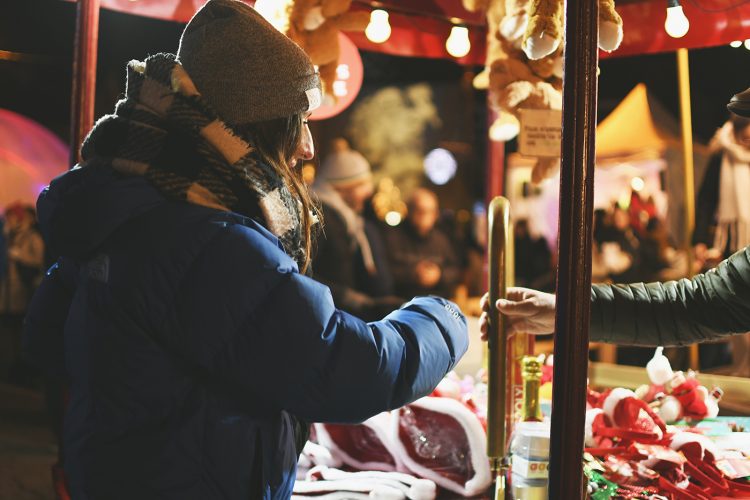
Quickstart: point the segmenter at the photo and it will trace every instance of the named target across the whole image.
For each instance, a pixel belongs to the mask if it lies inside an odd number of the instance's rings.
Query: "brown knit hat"
[[[309,58],[300,47],[266,21],[256,10],[238,0],[209,0],[193,17],[182,34],[177,56],[205,100],[214,107],[224,121],[234,125],[239,125],[288,116],[317,108],[321,102],[320,79]]]

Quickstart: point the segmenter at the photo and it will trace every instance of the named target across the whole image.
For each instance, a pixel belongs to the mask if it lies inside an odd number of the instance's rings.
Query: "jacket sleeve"
[[[591,327],[590,337],[592,341],[649,346],[677,346],[712,340],[750,330],[750,247],[746,247],[706,273],[698,275],[691,279],[661,283],[618,285],[596,285],[592,286]]]
[[[24,325],[24,331],[22,344],[23,354],[28,361],[48,375],[55,377],[65,377],[63,332],[71,302],[75,293],[79,269],[77,264],[66,259],[61,259],[48,270],[30,303]]]
[[[400,407],[430,393],[446,373],[452,369],[468,347],[466,320],[455,305],[441,298],[424,297],[415,299],[379,322],[367,323],[335,308],[329,291],[325,286],[296,273],[289,273],[273,291],[265,302],[251,313],[245,326],[216,360],[215,367],[225,367],[233,379],[247,385],[250,391],[273,405],[309,421],[360,422],[379,412]]]

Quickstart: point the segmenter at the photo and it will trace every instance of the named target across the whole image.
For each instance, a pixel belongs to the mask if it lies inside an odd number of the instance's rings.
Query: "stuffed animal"
[[[556,52],[561,44],[563,36],[563,0],[531,0],[528,9],[528,20],[522,45],[524,51],[530,59],[540,59]],[[614,0],[599,0],[599,30],[598,45],[603,50],[611,52],[619,47],[623,37],[622,20],[614,6]]]
[[[527,22],[527,8],[529,0],[464,0],[464,7],[471,11],[483,10],[486,14],[488,28],[486,64],[484,70],[474,78],[474,87],[488,90],[489,105],[499,115],[490,130],[494,138],[496,129],[502,131],[499,135],[503,140],[511,140],[520,130],[520,109],[562,109],[561,83],[562,69],[562,49],[547,57],[532,62],[524,53],[521,46]],[[541,181],[559,163],[557,159],[540,158],[532,171],[532,182]]]
[[[673,372],[668,359],[662,353],[663,348],[658,346],[653,357],[647,364],[646,368],[651,384],[639,387],[636,391],[638,397],[652,406],[660,417],[667,423],[672,423],[684,418],[690,420],[698,420],[715,417],[719,412],[718,403],[722,394],[720,388],[714,388],[710,393],[706,387],[700,385],[694,371],[682,372]]]
[[[318,67],[324,90],[324,101],[332,105],[335,101],[333,89],[340,52],[338,33],[342,31],[364,31],[369,22],[369,11],[349,11],[351,0],[294,0],[289,11],[289,25],[287,35],[299,45],[305,51],[312,61]]]

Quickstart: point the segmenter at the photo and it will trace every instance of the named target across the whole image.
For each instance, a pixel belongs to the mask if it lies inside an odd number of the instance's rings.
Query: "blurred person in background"
[[[693,237],[696,258],[705,269],[712,267],[718,262],[750,244],[750,198],[747,193],[750,182],[750,118],[733,115],[715,134],[710,144],[713,154],[709,162],[697,196],[695,230]],[[733,337],[730,342],[732,354],[732,365],[728,370],[732,373],[750,376],[750,334],[742,336]]]
[[[438,199],[435,193],[425,188],[419,188],[412,193],[407,203],[408,213],[404,222],[386,234],[386,244],[396,292],[399,296],[408,297],[429,294],[452,297],[463,276],[461,266],[449,238],[440,228],[436,227],[440,213]]]
[[[544,237],[535,237],[531,234],[528,221],[520,218],[514,225],[515,247],[514,251],[515,259],[515,281],[518,286],[534,288],[545,291],[554,290],[554,277],[552,273],[552,260],[551,253]]]
[[[713,154],[710,159],[698,193],[696,211],[696,224],[693,239],[698,254],[703,257],[708,250],[713,250],[713,259],[723,259],[750,244],[750,199],[747,195],[747,188],[750,184],[750,119],[733,115],[715,134],[710,145]]]
[[[378,319],[405,301],[393,295],[393,282],[379,229],[369,220],[362,216],[366,205],[373,193],[373,182],[370,164],[360,153],[349,148],[345,140],[337,139],[334,143],[332,152],[327,156],[318,169],[312,191],[320,202],[323,218],[323,229],[317,241],[312,264],[312,269],[315,279],[329,286],[336,302],[339,307],[368,321]]]
[[[36,225],[35,211],[32,207],[17,203],[7,207],[5,211],[6,222],[4,230],[6,270],[0,284],[0,329],[2,330],[3,344],[7,346],[5,363],[11,365],[2,367],[7,370],[7,380],[14,384],[27,385],[31,383],[33,372],[20,355],[21,339],[23,328],[23,319],[32,296],[42,278],[44,262],[44,244]]]

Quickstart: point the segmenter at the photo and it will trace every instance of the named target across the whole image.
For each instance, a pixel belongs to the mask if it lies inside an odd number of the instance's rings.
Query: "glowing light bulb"
[[[460,26],[453,26],[449,36],[446,41],[446,49],[451,56],[458,58],[465,56],[470,51],[471,45],[470,45],[468,28]]]
[[[454,177],[457,171],[457,163],[455,158],[448,150],[441,148],[436,148],[429,152],[424,159],[424,169],[427,177],[436,185],[444,185]]]
[[[370,21],[365,30],[366,37],[371,41],[375,43],[382,43],[388,40],[391,34],[391,27],[388,21],[389,15],[385,10],[377,9],[371,12]]]
[[[667,14],[665,22],[665,29],[668,35],[674,38],[681,38],[688,32],[690,24],[678,0],[668,0]]]
[[[402,220],[402,217],[400,213],[396,211],[389,211],[385,216],[385,222],[390,226],[395,226],[399,225]]]
[[[645,185],[645,183],[643,179],[639,177],[634,177],[631,181],[631,187],[634,191],[639,192],[644,189]]]
[[[733,48],[738,48],[742,46],[743,44],[743,42],[739,40],[735,40],[737,41],[731,41],[729,45]]]
[[[748,39],[744,41],[744,47],[749,50],[750,50],[750,39]]]
[[[513,139],[519,134],[520,128],[520,123],[516,117],[508,113],[504,112],[494,121],[489,131],[489,136],[492,141],[505,142]]]

